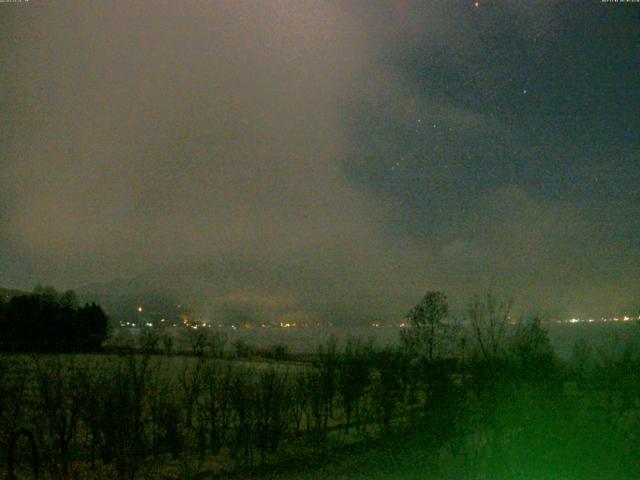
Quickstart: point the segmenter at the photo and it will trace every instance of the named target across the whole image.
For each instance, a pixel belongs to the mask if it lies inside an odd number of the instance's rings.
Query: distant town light
[[[143,307],[139,306],[137,309],[138,312],[142,312],[143,311]]]

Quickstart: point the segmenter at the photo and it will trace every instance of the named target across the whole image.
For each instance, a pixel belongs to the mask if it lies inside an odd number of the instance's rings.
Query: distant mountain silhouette
[[[131,320],[135,321],[141,318],[153,319],[159,317],[178,318],[180,313],[188,310],[186,303],[179,291],[155,285],[153,281],[146,277],[127,278],[121,278],[104,282],[97,282],[83,285],[72,289],[76,294],[80,304],[93,303],[101,305],[105,312],[114,322]],[[31,294],[32,290],[27,291],[0,287],[0,299],[7,301],[13,297]],[[139,316],[138,307],[143,307],[144,317]]]
[[[83,302],[95,302],[101,305],[109,316],[114,322],[131,321],[137,322],[143,319],[150,321],[158,320],[162,318],[177,319],[182,311],[187,309],[180,293],[177,289],[166,288],[153,278],[146,276],[141,276],[130,278],[119,278],[103,282],[96,282],[83,285],[75,289],[79,299]],[[137,310],[142,307],[142,311]]]

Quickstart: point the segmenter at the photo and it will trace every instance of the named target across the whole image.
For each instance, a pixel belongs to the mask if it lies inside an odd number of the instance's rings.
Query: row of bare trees
[[[408,313],[407,318],[410,327],[401,332],[401,338],[404,348],[416,357],[421,357],[429,362],[444,358],[454,358],[464,361],[467,356],[486,362],[494,362],[513,354],[553,357],[553,351],[547,335],[538,316],[516,319],[513,314],[513,301],[490,292],[472,297],[467,304],[463,315],[457,318],[450,315],[447,297],[443,292],[430,291],[426,293],[419,303]]]
[[[265,365],[244,366],[238,363],[205,358],[180,358],[131,353],[110,356],[84,357],[60,356],[4,357],[1,371],[5,372],[0,393],[0,432],[13,432],[26,425],[35,437],[43,470],[51,478],[154,478],[159,469],[178,470],[183,474],[212,468],[222,463],[251,466],[270,461],[286,443],[289,451],[308,440],[331,437],[338,441],[387,428],[402,409],[405,381],[398,371],[401,354],[391,350],[375,351],[369,342],[349,340],[340,352],[333,341],[324,346],[312,366]],[[6,436],[2,445],[7,448],[10,438]]]

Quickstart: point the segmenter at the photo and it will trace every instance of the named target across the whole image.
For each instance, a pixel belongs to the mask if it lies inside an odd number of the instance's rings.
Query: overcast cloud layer
[[[149,288],[175,287],[202,298],[256,305],[297,317],[385,317],[402,315],[427,289],[440,289],[461,300],[490,286],[514,296],[524,308],[565,315],[601,314],[632,308],[639,300],[638,137],[633,118],[638,109],[638,75],[630,63],[638,31],[623,11],[566,2],[513,2],[476,7],[467,2],[234,1],[206,2],[36,2],[0,6],[2,37],[1,63],[0,284],[25,288],[41,281],[65,288],[121,277],[143,276]],[[591,21],[602,27],[590,36],[580,29]]]

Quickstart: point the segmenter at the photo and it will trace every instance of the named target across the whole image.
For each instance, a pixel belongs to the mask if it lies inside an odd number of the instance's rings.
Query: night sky
[[[118,2],[33,0],[21,3],[0,3],[0,287],[29,288],[40,282],[71,289],[90,283],[135,278],[146,288],[176,288],[205,303],[236,302],[275,309],[293,318],[345,320],[400,317],[430,288],[447,292],[455,306],[488,288],[513,297],[521,309],[558,317],[637,313],[640,298],[640,4],[602,3],[598,0],[562,1],[263,0]]]

